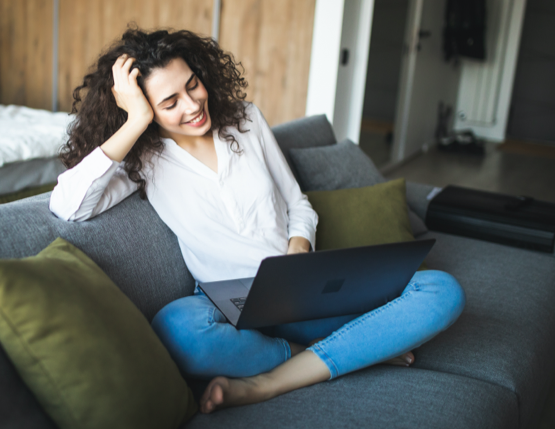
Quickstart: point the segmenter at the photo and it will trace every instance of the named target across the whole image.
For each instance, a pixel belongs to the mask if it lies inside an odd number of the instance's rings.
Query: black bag
[[[449,185],[433,198],[429,205],[426,218],[426,225],[431,230],[466,236],[504,244],[549,252],[553,252],[555,240],[555,204],[537,200],[529,197],[520,197],[476,190]]]

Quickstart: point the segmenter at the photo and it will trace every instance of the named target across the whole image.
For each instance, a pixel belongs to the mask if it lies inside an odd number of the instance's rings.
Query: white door
[[[511,98],[526,4],[526,0],[489,0],[486,4],[487,8],[486,41],[486,61],[480,62],[462,58],[461,63],[461,75],[454,127],[455,131],[470,129],[479,137],[493,141],[502,142],[505,138]],[[551,43],[537,28],[534,32],[547,43]],[[550,23],[546,28],[554,24]]]
[[[446,2],[437,0],[410,0],[405,41],[406,48],[404,54],[395,121],[392,163],[397,163],[407,159],[419,152],[423,147],[433,143],[438,117],[438,108],[440,101],[455,108],[459,81],[459,70],[452,65],[443,61],[442,36]]]

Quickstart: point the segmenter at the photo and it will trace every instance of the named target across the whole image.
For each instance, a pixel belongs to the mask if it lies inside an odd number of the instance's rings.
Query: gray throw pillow
[[[386,181],[372,161],[360,148],[350,140],[346,139],[334,145],[289,150],[289,154],[298,173],[299,183],[303,192],[332,190],[370,186]],[[428,231],[421,218],[409,209],[409,219],[414,237],[416,237]]]

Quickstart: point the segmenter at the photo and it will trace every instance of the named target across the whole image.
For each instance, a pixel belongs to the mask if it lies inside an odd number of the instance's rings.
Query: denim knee
[[[456,279],[450,274],[442,271],[434,270],[423,272],[430,276],[429,281],[434,288],[436,304],[436,308],[443,317],[443,321],[444,329],[446,329],[455,322],[462,312],[466,303],[466,296],[464,290]]]
[[[205,353],[211,353],[206,348],[202,337],[206,331],[214,322],[213,317],[214,307],[206,304],[207,298],[198,296],[190,296],[171,302],[158,312],[152,321],[152,327],[178,366],[183,375],[196,374],[202,372],[200,368],[205,357]]]

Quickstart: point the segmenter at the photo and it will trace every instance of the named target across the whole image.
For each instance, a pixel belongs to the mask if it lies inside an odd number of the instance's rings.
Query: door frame
[[[325,114],[332,125],[338,140],[348,138],[358,144],[362,115],[372,20],[374,5],[374,0],[316,0],[312,47],[306,110],[306,116]],[[345,49],[349,50],[349,58],[346,66],[341,64],[341,52]],[[335,107],[344,106],[341,112]]]
[[[343,0],[316,0],[312,47],[306,110],[306,116],[325,114],[333,127],[338,141],[348,138],[358,145],[361,127],[373,14],[374,10],[374,0],[348,0],[348,4]],[[396,138],[392,150],[393,162],[402,160],[404,142],[410,109],[410,95],[412,91],[412,80],[416,61],[413,57],[410,61],[403,61],[401,76],[400,89],[396,111],[395,130],[403,138]],[[410,0],[407,22],[407,28],[417,28],[420,21],[423,0]],[[418,42],[418,29],[404,35],[410,49],[415,49]],[[344,48],[349,50],[350,61],[347,67],[341,66],[341,52]]]
[[[408,14],[405,32],[404,41],[405,46],[401,66],[401,74],[399,84],[399,91],[397,99],[394,123],[394,139],[391,151],[391,161],[388,166],[402,162],[405,158],[405,150],[410,113],[417,56],[419,39],[419,32],[422,15],[423,5],[423,0],[409,0]]]

